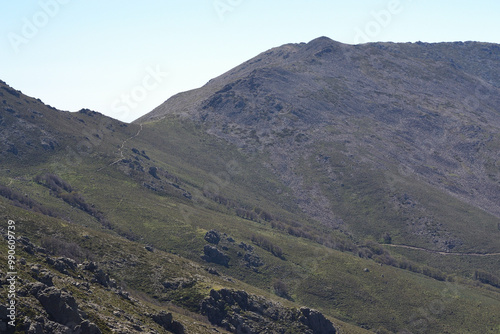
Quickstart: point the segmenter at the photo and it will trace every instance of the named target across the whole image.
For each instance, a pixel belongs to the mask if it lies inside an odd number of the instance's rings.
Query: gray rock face
[[[184,334],[185,332],[184,326],[179,322],[174,320],[172,315],[173,314],[162,311],[161,312],[152,316],[153,320],[158,324],[170,332],[174,333],[175,334]]]
[[[218,250],[215,246],[205,245],[204,250],[204,254],[202,257],[202,259],[208,262],[210,262],[222,265],[227,267],[229,263],[230,259],[229,256]]]
[[[102,333],[100,329],[95,324],[88,321],[88,320],[84,320],[80,325],[75,328],[74,333],[79,334],[100,334]]]
[[[97,269],[95,273],[94,278],[96,282],[106,287],[108,286],[110,281],[109,277],[110,276],[101,269]]]
[[[278,303],[271,302],[261,297],[254,296],[250,295],[244,291],[238,291],[223,289],[219,291],[212,290],[209,297],[203,300],[201,304],[201,310],[208,318],[211,323],[219,326],[230,332],[235,333],[257,334],[258,333],[284,333],[288,331],[298,332],[306,334],[335,334],[336,330],[332,323],[319,312],[308,308],[294,309],[288,309]]]
[[[57,322],[61,324],[72,328],[81,323],[82,319],[76,301],[70,294],[54,287],[48,287],[44,289],[40,289],[36,294],[36,297],[50,316]]]
[[[330,334],[336,333],[336,331],[332,324],[329,320],[325,318],[323,314],[316,310],[307,308],[301,308],[300,311],[304,315],[298,319],[313,331],[313,333]]]

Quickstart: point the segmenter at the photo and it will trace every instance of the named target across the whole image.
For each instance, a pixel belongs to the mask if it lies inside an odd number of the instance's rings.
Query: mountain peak
[[[313,47],[323,47],[327,46],[338,45],[343,44],[341,43],[331,39],[330,38],[325,36],[321,36],[321,37],[316,38],[307,43],[308,46]]]

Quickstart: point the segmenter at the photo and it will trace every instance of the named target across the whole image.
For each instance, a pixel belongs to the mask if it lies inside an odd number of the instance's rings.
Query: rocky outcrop
[[[208,262],[210,262],[222,265],[228,267],[230,259],[229,256],[218,250],[215,246],[205,245],[204,250],[204,254],[202,257],[202,259]]]
[[[95,262],[86,262],[82,264],[83,268],[83,269],[91,272],[95,274],[91,282],[94,283],[98,283],[105,287],[116,288],[117,286],[116,282],[115,280],[110,278],[109,275],[103,269],[99,268],[98,264]]]
[[[85,320],[79,325],[75,328],[74,333],[89,334],[100,334],[102,333],[98,327],[93,323],[87,320]]]
[[[179,322],[174,320],[172,315],[173,314],[162,311],[161,312],[152,316],[152,319],[158,324],[168,331],[173,333],[176,334],[184,334],[185,332],[184,326]]]
[[[319,333],[323,334],[332,333],[336,333],[336,331],[332,324],[323,314],[316,310],[303,307],[299,311],[303,314],[298,320],[311,329],[313,333]]]
[[[287,308],[278,303],[269,301],[261,297],[250,295],[244,291],[236,291],[227,289],[223,289],[218,291],[211,289],[210,296],[204,299],[201,304],[201,312],[206,315],[211,323],[221,327],[232,333],[247,333],[245,334],[298,332],[306,334],[335,334],[336,330],[332,323],[319,312],[308,308],[301,308],[300,310]]]
[[[77,267],[77,262],[72,259],[64,257],[54,258],[48,257],[47,256],[46,261],[49,265],[52,265],[55,269],[64,274],[69,274],[68,270],[74,271]]]
[[[243,258],[246,263],[247,266],[250,267],[259,267],[264,265],[264,263],[257,254],[251,253],[246,253]]]
[[[52,286],[48,286],[40,282],[29,284],[29,294],[33,295],[40,303],[49,317],[39,316],[35,320],[26,322],[25,327],[27,333],[51,333],[94,334],[101,334],[100,329],[94,323],[84,319],[87,316],[81,312],[75,299],[72,295],[65,291]]]
[[[46,311],[55,321],[63,325],[73,328],[75,327],[83,321],[79,311],[78,306],[73,296],[66,292],[54,287],[47,287],[39,290],[35,295]]]
[[[207,242],[218,245],[217,244],[220,242],[221,239],[220,234],[218,231],[214,230],[211,230],[207,232],[204,238]]]

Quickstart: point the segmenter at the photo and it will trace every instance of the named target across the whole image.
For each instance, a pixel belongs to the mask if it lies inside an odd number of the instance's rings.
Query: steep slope
[[[339,228],[358,237],[378,237],[389,232],[395,242],[444,251],[456,250],[466,252],[499,252],[497,220],[500,216],[499,114],[500,86],[498,79],[500,60],[500,46],[480,43],[406,44],[371,44],[355,46],[343,45],[324,37],[306,44],[286,45],[266,52],[213,80],[202,88],[175,96],[136,122],[160,128],[173,117],[187,118],[200,123],[212,134],[250,152],[265,152],[271,160],[267,166],[293,193],[302,210],[324,225]]]

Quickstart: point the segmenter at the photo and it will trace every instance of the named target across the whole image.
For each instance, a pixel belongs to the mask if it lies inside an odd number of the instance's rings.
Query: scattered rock
[[[46,254],[48,253],[46,249],[42,247],[37,247],[36,246],[35,251],[39,253]]]
[[[77,263],[73,260],[69,258],[61,257],[56,259],[54,265],[53,263],[54,268],[62,273],[67,274],[68,274],[68,270],[76,270],[77,267]]]
[[[301,308],[300,310],[303,316],[299,318],[301,322],[311,329],[314,334],[318,333],[319,334],[335,334],[336,330],[333,325],[329,320],[325,318],[323,314],[316,310],[311,309],[307,308]]]
[[[23,236],[17,239],[18,241],[22,246],[24,250],[25,251],[29,254],[33,255],[35,252],[36,246],[30,242],[29,238]]]
[[[152,246],[148,245],[147,245],[144,247],[147,251],[152,252],[154,251],[154,248]]]
[[[148,173],[155,178],[159,180],[160,179],[158,175],[157,176],[158,168],[153,166],[154,167],[150,167]]]
[[[98,266],[96,262],[85,262],[83,265],[83,269],[86,270],[93,272],[95,272],[97,270]]]
[[[210,268],[205,269],[209,272],[207,273],[209,273],[216,276],[220,276],[219,272],[214,268],[210,267]]]
[[[209,230],[205,235],[204,239],[208,242],[217,245],[220,241],[221,237],[219,232],[215,230]]]
[[[32,266],[31,267],[30,269],[33,273],[38,274],[40,270],[40,265],[36,264]]]
[[[120,289],[120,290],[117,291],[117,294],[123,298],[127,300],[131,300],[129,293]]]
[[[97,269],[94,275],[94,281],[104,286],[105,287],[109,287],[110,285],[110,280],[109,275],[102,270],[103,269]]]
[[[55,259],[50,257],[46,257],[46,263],[52,266],[57,270],[62,273],[67,275],[69,274],[68,270],[76,270],[77,266],[77,264],[74,260],[67,258],[63,257],[57,258]]]
[[[27,289],[28,289],[30,294],[36,296],[40,290],[42,290],[48,287],[47,285],[41,282],[38,282],[34,283],[30,283],[27,285]]]
[[[239,245],[239,247],[246,251],[251,252],[255,249],[254,248],[252,245],[248,245],[243,242],[242,241]]]
[[[33,278],[37,279],[40,282],[48,286],[53,286],[53,279],[54,275],[49,271],[45,269],[42,269],[38,275]]]
[[[260,258],[259,256],[253,253],[246,253],[243,258],[247,263],[245,264],[249,267],[258,267],[264,265],[264,263]]]

